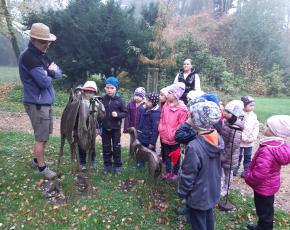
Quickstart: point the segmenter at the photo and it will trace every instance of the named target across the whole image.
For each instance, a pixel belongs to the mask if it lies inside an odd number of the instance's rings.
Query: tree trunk
[[[18,59],[20,52],[19,45],[18,47],[17,39],[14,32],[12,22],[11,16],[8,10],[5,0],[1,0],[1,8],[3,9],[4,15],[7,25],[9,35],[8,39],[9,39],[12,45],[14,52],[15,55],[17,59]]]

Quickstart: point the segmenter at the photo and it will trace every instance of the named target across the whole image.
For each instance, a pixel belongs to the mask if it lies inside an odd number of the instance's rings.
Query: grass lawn
[[[8,67],[0,66],[0,84],[7,82],[19,82],[19,77],[18,68],[16,67]]]
[[[255,97],[256,101],[255,113],[257,114],[258,118],[259,121],[264,123],[270,116],[275,115],[281,114],[286,115],[290,115],[290,97],[276,97],[278,98],[270,97]]]
[[[124,169],[122,175],[102,175],[101,169],[93,174],[93,185],[98,188],[97,194],[90,198],[83,198],[77,201],[70,201],[62,206],[50,205],[40,191],[36,189],[35,185],[41,178],[31,164],[30,146],[33,141],[33,135],[18,132],[0,131],[0,201],[1,205],[0,214],[0,228],[7,229],[122,229],[188,229],[189,225],[177,220],[175,212],[176,207],[180,207],[181,203],[175,192],[177,185],[159,181],[154,185],[147,183],[145,170],[134,171],[131,164],[127,163],[127,149],[122,150]],[[245,229],[246,223],[255,219],[254,205],[251,198],[244,198],[237,192],[233,192],[230,199],[237,207],[237,211],[230,213],[222,213],[215,209],[216,229]],[[70,185],[72,181],[69,175],[70,164],[68,148],[65,152],[64,163],[61,167],[61,172],[65,175],[62,185],[66,195],[71,193]],[[275,209],[275,229],[290,229],[289,214]],[[55,162],[60,140],[56,137],[52,137],[48,143],[46,155],[49,160]],[[131,191],[124,191],[119,188],[120,183],[131,178],[138,179]],[[100,146],[97,146],[97,152],[98,170],[101,168]],[[164,198],[159,204],[152,202],[155,198],[157,201],[159,196]],[[51,168],[55,170],[55,163]]]

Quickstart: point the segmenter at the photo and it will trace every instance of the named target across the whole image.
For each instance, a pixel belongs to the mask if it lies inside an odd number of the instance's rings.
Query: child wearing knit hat
[[[156,151],[156,144],[158,136],[158,126],[160,118],[159,98],[159,94],[155,93],[151,93],[146,95],[145,109],[141,111],[139,120],[138,125],[137,133],[138,137],[137,137],[141,144],[146,147],[154,151]],[[141,162],[137,163],[136,168],[140,168],[144,167],[144,162]]]
[[[102,145],[103,149],[104,171],[105,174],[109,173],[113,170],[116,174],[120,174],[122,169],[121,150],[120,140],[121,134],[121,129],[122,119],[126,117],[127,113],[127,109],[123,100],[118,93],[119,80],[114,76],[109,76],[105,82],[106,86],[105,87],[106,95],[102,97],[102,102],[105,107],[106,112],[105,116],[102,120]]]
[[[162,108],[166,101],[168,96],[168,92],[170,88],[170,86],[169,86],[162,88],[160,91],[159,97],[160,107]]]
[[[161,179],[168,180],[176,180],[179,167],[179,160],[173,162],[169,154],[179,149],[180,149],[180,144],[174,139],[174,135],[179,126],[185,122],[187,117],[187,108],[183,101],[179,100],[185,91],[185,87],[184,83],[179,82],[174,84],[169,87],[168,93],[167,100],[162,109],[160,121],[158,129],[163,146],[165,155],[166,173],[162,174]]]
[[[218,105],[210,101],[194,103],[190,108],[191,120],[192,127],[197,130],[197,136],[188,144],[185,156],[181,166],[178,187],[177,191],[180,198],[185,199],[191,225],[191,229],[214,229],[214,208],[219,201],[220,195],[221,168],[220,159],[220,155],[224,147],[224,143],[221,137],[214,128],[212,129],[213,125],[217,123],[220,120],[221,112]]]
[[[131,100],[127,105],[127,115],[125,119],[124,126],[124,133],[126,133],[128,128],[133,127],[137,129],[138,122],[141,110],[144,110],[145,98],[145,93],[146,95],[145,88],[143,87],[139,87],[135,89],[133,98]]]
[[[234,176],[238,175],[238,171],[240,167],[242,159],[244,158],[243,163],[243,170],[241,174],[242,179],[243,178],[248,168],[251,161],[252,153],[252,151],[254,144],[258,137],[259,131],[259,122],[256,115],[253,110],[254,110],[255,104],[255,100],[253,97],[249,96],[243,96],[241,99],[244,105],[243,111],[244,119],[244,129],[242,133],[242,139],[240,145],[240,150],[239,163],[237,167],[234,171]]]
[[[261,139],[259,147],[255,154],[245,175],[245,181],[254,191],[254,199],[258,220],[257,225],[247,225],[248,229],[273,229],[274,211],[274,195],[279,191],[280,185],[280,173],[281,167],[290,164],[290,146],[286,141],[286,137],[290,137],[290,116],[286,115],[276,115],[269,118],[266,123],[266,129],[264,133],[266,137]]]
[[[226,104],[224,111],[224,118],[221,131],[221,136],[223,137],[225,144],[225,148],[221,155],[222,171],[221,195],[222,196],[226,196],[227,192],[230,187],[232,181],[233,171],[237,167],[240,153],[240,145],[242,133],[244,126],[243,118],[242,113],[243,109],[243,105],[242,101],[238,100],[233,100]]]

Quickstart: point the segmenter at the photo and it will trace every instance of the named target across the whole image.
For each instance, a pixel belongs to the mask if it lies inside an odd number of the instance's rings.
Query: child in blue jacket
[[[158,136],[158,126],[160,118],[159,97],[160,96],[156,93],[151,93],[146,96],[145,109],[141,110],[139,119],[137,132],[138,134],[138,139],[142,145],[154,151],[156,151],[156,144]],[[144,167],[144,162],[139,162],[136,166],[136,168],[139,168]]]

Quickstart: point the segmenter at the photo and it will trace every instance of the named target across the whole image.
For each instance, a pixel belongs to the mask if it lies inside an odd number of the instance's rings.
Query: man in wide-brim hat
[[[52,132],[53,119],[51,106],[54,102],[55,98],[55,94],[51,79],[60,79],[62,74],[60,68],[45,55],[51,43],[56,40],[56,36],[51,33],[49,27],[42,23],[34,23],[30,30],[24,32],[29,35],[30,39],[27,49],[22,52],[19,58],[19,73],[23,86],[24,96],[23,100],[25,109],[31,121],[35,137],[35,142],[33,148],[34,158],[32,164],[38,167],[39,172],[45,176],[45,178],[50,179],[56,177],[56,173],[48,168],[45,163],[44,155],[45,145],[49,138],[49,136]]]

